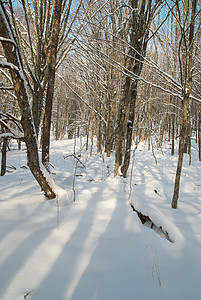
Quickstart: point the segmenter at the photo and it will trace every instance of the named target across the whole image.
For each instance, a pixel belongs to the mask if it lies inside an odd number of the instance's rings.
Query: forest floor
[[[201,164],[198,160],[197,144],[192,143],[192,162],[189,166],[189,157],[185,155],[181,181],[181,188],[178,209],[172,210],[171,204],[177,160],[177,154],[173,158],[170,154],[170,147],[168,143],[163,145],[163,151],[155,149],[153,157],[152,151],[147,151],[147,146],[140,143],[136,152],[131,186],[132,190],[129,201],[130,187],[130,169],[127,180],[121,177],[114,178],[114,156],[107,158],[104,153],[98,155],[94,152],[92,156],[84,150],[80,151],[80,140],[74,145],[72,140],[65,139],[61,141],[52,141],[51,150],[52,176],[56,184],[66,191],[59,190],[59,199],[47,201],[26,165],[26,149],[18,150],[15,142],[11,147],[11,151],[7,153],[7,173],[0,180],[0,300],[20,300],[24,299],[41,300],[162,300],[176,299],[181,300],[201,300]],[[137,210],[151,219],[154,224],[152,231],[149,220],[143,225],[138,216],[130,207],[130,201]]]

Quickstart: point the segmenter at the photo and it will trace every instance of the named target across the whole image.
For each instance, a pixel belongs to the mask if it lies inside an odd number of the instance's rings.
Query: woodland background
[[[176,208],[179,195],[180,179],[183,161],[183,153],[189,153],[189,165],[191,161],[191,138],[194,138],[198,146],[198,159],[201,160],[201,62],[200,58],[201,46],[200,40],[201,6],[200,0],[190,0],[175,1],[159,0],[155,1],[135,0],[80,1],[50,0],[12,1],[0,1],[1,8],[0,13],[1,20],[0,33],[1,48],[0,77],[0,109],[2,160],[1,176],[6,172],[6,149],[9,138],[15,138],[26,143],[28,154],[28,165],[48,198],[55,198],[55,193],[51,185],[47,180],[46,172],[39,162],[38,153],[38,143],[42,149],[42,163],[50,172],[50,132],[54,134],[56,140],[61,140],[67,135],[69,139],[85,135],[86,139],[84,147],[88,150],[90,138],[90,156],[93,150],[99,152],[105,151],[108,158],[113,150],[115,154],[115,164],[114,175],[126,177],[131,159],[133,140],[136,146],[143,140],[154,153],[155,141],[162,150],[164,141],[171,141],[171,154],[175,153],[175,140],[179,139],[178,163],[171,207]],[[95,136],[97,140],[97,148],[93,143]]]

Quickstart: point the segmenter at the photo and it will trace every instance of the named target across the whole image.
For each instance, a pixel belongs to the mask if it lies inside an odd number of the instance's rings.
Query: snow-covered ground
[[[52,170],[55,183],[67,191],[63,196],[60,190],[60,199],[47,201],[40,191],[39,187],[26,165],[26,150],[17,151],[15,143],[8,155],[7,165],[16,167],[0,179],[0,300],[20,300],[24,299],[43,300],[143,300],[147,299],[160,300],[201,300],[201,168],[195,143],[192,150],[192,164],[188,166],[188,155],[185,159],[182,175],[180,197],[177,210],[171,209],[171,202],[177,161],[177,157],[171,157],[168,144],[161,150],[155,150],[157,165],[151,151],[147,151],[144,145],[140,144],[136,152],[133,173],[131,200],[136,209],[149,216],[157,226],[168,232],[171,242],[165,238],[158,228],[150,229],[147,222],[144,226],[129,204],[129,178],[113,178],[114,158],[94,153],[92,158],[83,150],[79,158],[82,164],[75,158],[69,155],[73,154],[73,141],[52,141],[51,161],[54,166]],[[76,156],[80,154],[79,141],[76,142]]]

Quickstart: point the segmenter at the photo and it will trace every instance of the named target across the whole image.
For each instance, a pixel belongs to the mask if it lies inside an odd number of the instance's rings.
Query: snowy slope
[[[103,155],[94,154],[91,158],[83,150],[79,162],[72,156],[65,157],[74,153],[72,141],[64,140],[59,142],[53,141],[52,145],[51,160],[54,166],[52,170],[55,183],[67,191],[66,195],[55,200],[47,201],[41,193],[37,184],[27,168],[21,168],[26,165],[26,150],[8,152],[8,166],[14,165],[16,169],[0,178],[0,205],[0,300],[11,300],[29,299],[38,300],[129,300],[140,299],[167,300],[171,299],[184,300],[201,300],[201,164],[197,159],[197,150],[193,147],[192,156],[192,165],[188,166],[188,157],[185,157],[181,186],[180,200],[177,210],[171,209],[171,202],[177,158],[170,156],[168,147],[162,152],[156,149],[157,166],[151,153],[141,144],[136,152],[131,199],[136,208],[144,214],[149,215],[155,224],[167,231],[174,244],[146,226],[142,225],[136,213],[132,211],[128,201],[129,193],[129,179],[113,178],[114,158],[107,158]],[[79,144],[77,140],[76,155],[79,155]]]

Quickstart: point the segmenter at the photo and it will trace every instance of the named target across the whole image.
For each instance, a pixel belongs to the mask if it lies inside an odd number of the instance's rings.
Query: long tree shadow
[[[78,300],[85,299],[108,300],[112,299],[119,300],[125,299],[129,300],[133,300],[134,294],[136,298],[141,295],[136,293],[141,291],[136,286],[134,291],[134,281],[141,276],[139,266],[136,260],[138,259],[136,251],[136,243],[138,247],[142,246],[142,254],[143,256],[144,246],[140,245],[141,241],[141,235],[136,235],[125,228],[130,209],[127,203],[126,199],[121,190],[120,189],[116,199],[116,204],[112,212],[110,220],[105,229],[98,238],[97,245],[90,258],[90,260],[82,275],[71,293],[67,292],[68,297],[63,299]]]
[[[114,228],[111,228],[112,232],[110,233],[109,227],[116,226],[121,226],[118,222],[120,221],[123,227],[123,220],[113,220],[113,216],[116,211],[120,209],[117,199],[107,200],[110,201],[109,209],[105,208],[104,201],[107,201],[106,195],[103,192],[102,184],[93,184],[95,190],[97,191],[93,194],[82,212],[82,216],[78,225],[71,237],[66,243],[57,259],[51,269],[48,275],[40,284],[38,288],[34,293],[34,299],[40,299],[40,295],[45,294],[47,299],[71,299],[78,287],[80,294],[80,298],[75,299],[92,299],[91,295],[96,293],[98,286],[92,284],[91,291],[87,287],[87,293],[85,298],[81,287],[83,279],[86,286],[90,285],[89,279],[94,278],[95,282],[98,278],[97,274],[93,272],[94,264],[90,268],[94,255],[96,258],[96,253],[100,253],[103,251],[110,251],[110,243],[115,241],[115,236],[110,240]],[[78,203],[75,203],[75,207],[84,204],[81,194],[79,197]],[[109,244],[108,245],[103,243],[102,238],[106,235],[106,240]],[[90,275],[88,279],[85,274],[88,274],[89,271]],[[68,221],[65,225],[65,228],[68,228]],[[96,201],[100,198],[100,202]],[[108,246],[108,250],[104,247]],[[108,254],[112,256],[112,253]],[[101,265],[97,262],[99,266]]]
[[[75,210],[81,210],[81,218],[79,212],[78,215],[75,212],[75,217],[79,220],[75,228],[69,228],[72,232],[69,238],[64,245],[59,255],[49,271],[48,276],[43,279],[38,286],[37,290],[35,290],[33,295],[34,299],[40,299],[42,295],[46,295],[46,299],[65,299],[63,297],[65,293],[66,288],[69,288],[70,284],[73,280],[74,273],[80,267],[79,264],[80,258],[82,254],[82,250],[85,249],[87,257],[86,241],[89,237],[95,219],[97,202],[95,201],[93,202],[90,194],[88,198],[84,203],[81,199],[81,203],[75,202],[73,206]],[[68,227],[72,227],[71,223],[72,219],[66,220],[61,224],[61,228],[62,234],[65,239],[65,230],[68,230]],[[93,196],[99,195],[100,192],[97,188],[97,193]],[[88,249],[89,253],[92,250]]]
[[[86,300],[98,299],[102,300],[117,299],[124,299],[128,288],[130,296],[132,293],[133,280],[139,276],[138,271],[135,267],[131,267],[132,261],[128,261],[128,257],[135,256],[135,245],[138,241],[131,231],[125,229],[126,218],[130,209],[126,202],[125,196],[121,185],[121,188],[104,184],[105,190],[103,190],[103,186],[100,182],[99,184],[93,184],[97,189],[82,212],[82,216],[78,225],[71,237],[65,244],[60,254],[49,272],[47,277],[42,280],[40,284],[33,294],[33,299],[41,299],[41,295],[46,295],[47,299],[52,300],[56,299],[63,300],[72,299],[79,300],[88,299]],[[81,194],[78,201],[75,205],[79,205],[79,199],[82,204],[83,202]],[[69,228],[67,222],[65,228]],[[116,271],[115,279],[113,275]]]
[[[25,204],[20,197],[28,198],[28,197],[24,195],[33,195],[30,197],[36,197],[36,200],[38,196],[36,192],[37,186],[38,185],[31,187],[30,187],[26,189],[26,194],[24,189],[20,192],[16,194],[16,192],[14,195],[15,199],[13,203],[12,196],[8,199],[4,201],[6,201],[6,209],[1,207],[1,211],[2,213],[6,212],[5,216],[3,216],[3,227],[7,228],[0,233],[0,242],[3,243],[3,239],[8,237],[11,232],[18,229],[18,227],[22,228],[24,223],[25,228],[29,223],[31,219],[32,221],[32,216],[36,215],[36,216],[44,210],[45,212],[45,207],[41,203],[37,205],[37,199],[36,202],[35,208],[30,210],[29,205],[33,208],[33,205],[29,203],[30,199],[27,199]],[[43,197],[43,195],[40,196]],[[44,198],[45,200],[45,195]],[[19,203],[18,201],[19,198]]]
[[[49,229],[44,230],[38,229],[31,234],[19,244],[17,248],[12,252],[12,254],[7,257],[0,266],[1,271],[0,274],[0,280],[1,284],[0,293],[0,298],[5,300],[7,296],[5,295],[8,287],[13,284],[12,283],[12,282],[17,275],[27,262],[34,253],[39,246],[41,245],[51,232],[50,233]],[[30,273],[29,276],[31,276]]]
[[[56,227],[56,216],[54,208],[47,211],[47,202],[37,202],[33,206],[33,203],[29,204],[29,200],[28,198],[24,204],[22,200],[18,201],[16,197],[14,204],[12,198],[11,200],[10,208],[8,202],[7,209],[3,208],[6,213],[3,219],[2,230],[2,234],[0,234],[0,241],[1,239],[0,248],[2,254],[0,260],[0,299],[8,299],[6,293],[24,267],[35,254],[38,248],[49,238]],[[27,192],[32,191],[33,187]],[[4,294],[6,298],[2,298]],[[29,274],[30,278],[33,275]]]

